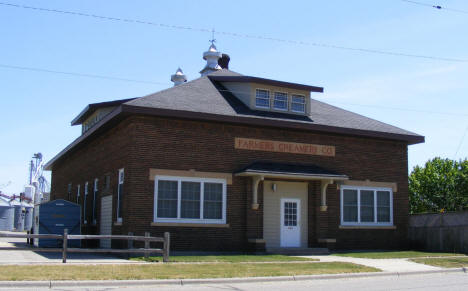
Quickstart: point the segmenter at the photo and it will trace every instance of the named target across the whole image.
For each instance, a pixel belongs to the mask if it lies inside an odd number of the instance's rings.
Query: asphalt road
[[[468,290],[468,273],[443,273],[419,275],[413,275],[385,277],[375,277],[344,279],[292,281],[282,282],[249,283],[221,284],[207,284],[178,286],[170,285],[119,287],[85,287],[87,288],[73,287],[69,288],[65,287],[48,288],[40,289],[36,288],[18,289],[8,288],[8,290],[112,290],[136,290],[140,291],[153,290],[160,290],[189,291],[193,290],[202,291],[225,290],[234,290],[238,291],[249,290],[263,290],[274,291],[278,290],[299,291],[305,290],[346,291],[363,290],[367,291],[374,290],[384,290],[388,291],[395,290],[402,291],[400,290],[449,291]]]

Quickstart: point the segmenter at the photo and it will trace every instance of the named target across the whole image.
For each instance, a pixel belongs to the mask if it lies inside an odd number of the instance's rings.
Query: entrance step
[[[327,248],[268,248],[266,252],[270,254],[294,255],[326,255],[330,254],[329,249]]]

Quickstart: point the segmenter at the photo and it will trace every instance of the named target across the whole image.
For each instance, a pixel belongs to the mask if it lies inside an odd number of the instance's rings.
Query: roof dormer
[[[309,116],[310,112],[310,102],[311,92],[323,92],[323,88],[319,87],[305,85],[247,76],[223,76],[209,75],[210,79],[219,82],[236,97],[252,110],[276,112],[288,114]]]
[[[130,99],[125,99],[106,102],[96,103],[90,104],[84,108],[80,114],[71,121],[72,126],[77,125],[82,125],[82,134],[83,134],[93,127],[122,104],[128,101],[134,100],[136,98],[128,98]]]

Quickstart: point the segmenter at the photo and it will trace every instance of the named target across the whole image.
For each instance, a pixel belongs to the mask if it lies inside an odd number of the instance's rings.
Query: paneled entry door
[[[112,233],[112,195],[107,195],[109,196],[102,197],[101,200],[101,205],[100,226],[100,234],[103,235],[111,235]],[[100,247],[103,248],[111,248],[111,240],[109,239],[101,239],[100,242]]]
[[[281,240],[280,247],[300,247],[300,232],[301,234],[300,225],[300,199],[282,198],[281,201]]]

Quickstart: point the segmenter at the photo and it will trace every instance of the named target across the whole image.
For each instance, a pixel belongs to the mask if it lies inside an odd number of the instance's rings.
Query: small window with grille
[[[273,108],[277,110],[281,110],[286,111],[288,108],[288,94],[283,92],[276,92],[275,91],[274,96]]]
[[[256,98],[255,103],[256,107],[261,108],[265,108],[269,109],[270,107],[270,92],[267,90],[260,89],[256,89]]]
[[[284,226],[297,226],[297,203],[295,202],[284,202]]]
[[[305,113],[305,96],[301,95],[292,95],[291,102],[291,111],[299,113]]]

